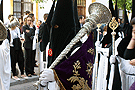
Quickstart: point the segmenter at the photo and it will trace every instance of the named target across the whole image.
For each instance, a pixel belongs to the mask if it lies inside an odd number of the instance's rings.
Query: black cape
[[[123,58],[124,58],[124,52],[126,49],[132,37],[132,26],[128,27],[130,28],[129,31],[130,33],[123,39],[122,40],[119,44],[117,48],[118,52],[118,55]]]

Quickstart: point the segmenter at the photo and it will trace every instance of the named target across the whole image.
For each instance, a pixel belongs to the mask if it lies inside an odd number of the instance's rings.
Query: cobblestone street
[[[33,85],[33,83],[37,82],[35,80],[34,82],[30,82],[22,84],[14,85],[10,87],[10,90],[36,90]]]

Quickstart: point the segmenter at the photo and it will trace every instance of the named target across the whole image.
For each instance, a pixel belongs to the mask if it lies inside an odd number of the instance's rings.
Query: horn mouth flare
[[[90,14],[89,18],[92,18],[95,22],[95,23],[99,24],[97,23],[101,23],[106,24],[110,22],[112,16],[111,13],[108,8],[104,5],[100,3],[96,2],[91,4],[90,5],[88,9],[89,14]]]

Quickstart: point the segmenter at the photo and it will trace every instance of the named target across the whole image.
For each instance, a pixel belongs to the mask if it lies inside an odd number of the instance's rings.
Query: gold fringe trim
[[[57,75],[57,74],[53,68],[54,73],[54,77],[57,83],[60,88],[60,90],[66,90],[62,83],[61,82],[58,76]]]

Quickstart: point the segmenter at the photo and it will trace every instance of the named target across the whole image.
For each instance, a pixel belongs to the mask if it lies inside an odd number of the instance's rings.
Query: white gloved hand
[[[55,81],[54,76],[53,70],[51,69],[45,69],[40,76],[39,80],[42,81],[48,82],[51,81]]]
[[[115,55],[111,55],[110,58],[110,64],[114,64],[116,61],[116,56]]]
[[[40,84],[42,87],[46,87],[47,86],[47,82],[42,80],[41,80]]]
[[[100,41],[96,41],[95,44],[96,47],[100,47]]]
[[[100,45],[100,41],[96,41],[95,44],[97,53],[98,52],[99,53],[101,48]]]

